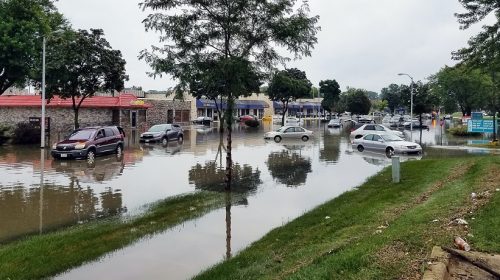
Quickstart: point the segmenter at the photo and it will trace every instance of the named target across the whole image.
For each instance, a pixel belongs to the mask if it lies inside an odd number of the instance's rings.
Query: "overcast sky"
[[[415,80],[423,80],[445,65],[455,65],[451,58],[451,52],[465,46],[470,36],[478,32],[481,26],[476,26],[466,31],[460,30],[454,14],[463,10],[457,0],[310,0],[311,15],[319,15],[321,30],[318,35],[318,42],[311,56],[291,63],[286,67],[295,67],[304,71],[316,87],[321,79],[336,79],[344,90],[347,86],[365,89],[378,92],[391,83],[409,83],[409,78],[397,76],[397,73],[404,72],[412,75]],[[101,28],[114,49],[121,50],[124,58],[127,62],[126,69],[130,79],[125,86],[141,86],[146,90],[164,90],[176,84],[168,77],[154,79],[145,74],[151,70],[148,65],[137,58],[139,52],[157,43],[157,35],[145,32],[142,20],[148,15],[139,9],[137,0],[59,0],[56,5],[76,29]]]

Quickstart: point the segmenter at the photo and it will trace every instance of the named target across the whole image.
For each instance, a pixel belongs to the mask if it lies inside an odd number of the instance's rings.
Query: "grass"
[[[89,261],[95,260],[107,253],[124,247],[137,240],[167,229],[186,221],[197,217],[212,209],[223,206],[227,198],[222,194],[203,192],[175,197],[154,204],[147,213],[134,219],[126,220],[115,218],[72,227],[48,234],[37,236],[33,236],[4,245],[0,245],[0,279],[37,279],[49,277]]]
[[[500,145],[498,141],[493,142],[493,141],[488,142],[490,143],[480,144],[473,144],[469,146],[484,148],[496,149],[500,149]]]
[[[500,252],[500,217],[497,213],[500,206],[500,192],[496,192],[500,176],[500,158],[491,156],[437,159],[406,162],[402,164],[402,183],[392,184],[390,170],[386,169],[355,190],[346,193],[320,206],[282,227],[275,229],[233,258],[213,267],[197,276],[196,279],[421,279],[433,245],[452,246],[454,237],[460,236],[468,239],[473,248],[491,252]],[[472,223],[468,228],[451,222],[456,218],[464,218]],[[476,199],[471,199],[471,192],[479,193]],[[467,238],[469,233],[475,236]]]

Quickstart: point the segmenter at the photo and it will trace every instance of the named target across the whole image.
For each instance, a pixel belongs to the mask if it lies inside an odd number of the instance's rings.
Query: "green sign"
[[[493,124],[493,120],[480,120],[470,119],[472,120],[468,120],[468,132],[472,132],[489,133],[493,133],[494,131]]]

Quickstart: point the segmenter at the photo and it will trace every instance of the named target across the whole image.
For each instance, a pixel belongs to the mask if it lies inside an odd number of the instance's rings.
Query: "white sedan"
[[[302,127],[298,126],[284,126],[278,129],[278,130],[265,133],[264,138],[265,139],[272,139],[276,142],[280,142],[284,139],[301,139],[304,141],[308,141],[313,134],[313,132]]]
[[[404,133],[400,131],[395,130],[391,130],[391,129],[383,125],[377,124],[366,124],[364,125],[363,125],[357,129],[351,132],[351,137],[355,139],[357,139],[362,137],[368,134],[376,133],[378,134],[382,134],[382,133],[395,135],[401,138],[404,138]]]
[[[405,141],[399,137],[392,134],[380,134],[375,133],[371,134],[368,134],[360,138],[353,140],[352,145],[353,149],[356,149],[361,152],[365,150],[368,150],[376,152],[385,152],[387,156],[391,156],[397,153],[402,154],[421,154],[422,150],[421,146],[417,143]]]

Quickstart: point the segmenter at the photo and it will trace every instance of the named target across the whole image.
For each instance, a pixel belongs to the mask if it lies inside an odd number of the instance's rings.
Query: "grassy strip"
[[[490,236],[500,232],[500,215],[494,214],[500,208],[498,195],[478,201],[472,201],[470,197],[471,192],[481,193],[491,189],[492,185],[484,182],[497,182],[500,165],[498,157],[469,157],[405,162],[402,166],[402,183],[392,184],[390,170],[387,169],[358,188],[322,205],[282,227],[274,230],[235,257],[218,265],[199,275],[195,279],[419,279],[433,245],[450,245],[455,235],[466,236],[469,229],[449,222],[458,217],[470,219],[470,212],[480,211],[473,223],[474,237],[472,245],[487,248],[497,251],[499,246],[489,247]],[[487,231],[481,228],[491,226]]]
[[[176,197],[157,203],[144,215],[128,221],[124,221],[116,218],[77,226],[44,235],[34,236],[5,245],[0,246],[0,279],[37,279],[51,276],[100,257],[106,253],[119,249],[141,238],[169,228],[188,220],[200,216],[210,210],[224,205],[225,199],[224,194],[201,192],[192,194]]]

